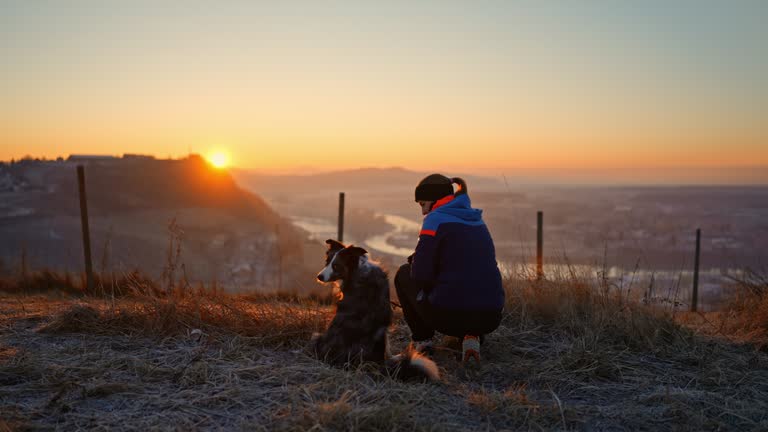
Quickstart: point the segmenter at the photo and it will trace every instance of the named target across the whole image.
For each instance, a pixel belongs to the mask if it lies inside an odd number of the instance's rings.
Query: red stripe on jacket
[[[430,230],[422,229],[419,234],[419,235],[423,235],[436,236],[436,231],[434,230]]]
[[[454,195],[449,195],[445,197],[436,201],[430,211],[433,211],[439,207],[440,207],[452,201],[455,197]]]

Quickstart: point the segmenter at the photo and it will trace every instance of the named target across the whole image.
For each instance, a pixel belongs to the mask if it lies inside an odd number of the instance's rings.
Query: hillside
[[[334,309],[323,303],[289,297],[231,296],[210,292],[185,292],[175,296],[67,299],[13,294],[0,295],[0,430],[99,428],[114,430],[151,429],[332,431],[343,430],[493,431],[498,430],[651,430],[655,431],[706,430],[766,430],[768,423],[768,355],[751,344],[735,344],[721,328],[716,339],[681,326],[667,310],[629,303],[618,290],[577,280],[555,280],[537,283],[524,279],[506,280],[508,302],[501,326],[486,339],[482,364],[463,367],[456,359],[457,342],[445,338],[433,357],[442,371],[440,383],[397,382],[365,366],[344,370],[331,367],[313,357],[307,347],[311,333],[324,329]],[[398,310],[389,336],[395,353],[404,348],[409,334]],[[705,323],[710,330],[718,327],[717,323]]]
[[[214,169],[197,155],[179,161],[132,157],[85,161],[86,183],[90,219],[94,266],[97,270],[123,272],[138,268],[154,277],[167,273],[169,267],[182,267],[190,281],[217,281],[233,288],[256,285],[277,287],[279,256],[289,257],[302,262],[304,235],[298,232],[257,195],[239,187],[227,171]],[[9,186],[0,192],[4,204],[0,210],[0,270],[13,271],[21,266],[76,271],[83,269],[75,162],[23,161],[0,166]],[[292,268],[290,278],[305,268]]]

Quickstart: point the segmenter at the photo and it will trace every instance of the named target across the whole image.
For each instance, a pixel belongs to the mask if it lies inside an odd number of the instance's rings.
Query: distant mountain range
[[[510,169],[496,175],[464,175],[460,173],[442,172],[446,175],[464,177],[469,183],[469,189],[495,191],[535,187],[563,187],[618,186],[622,187],[649,186],[708,186],[725,185],[736,186],[768,184],[768,166],[721,166],[717,167],[657,167],[653,168],[631,167],[602,167],[593,169],[537,167]],[[373,188],[383,189],[389,185],[395,188],[412,187],[422,178],[432,172],[410,170],[399,167],[383,168],[363,168],[319,173],[315,171],[308,174],[270,174],[253,170],[235,169],[231,171],[239,183],[257,191],[267,188],[276,187],[283,191],[298,192],[309,183],[318,188]]]
[[[390,191],[412,190],[420,180],[431,173],[413,171],[398,167],[389,168],[364,168],[303,175],[274,175],[245,170],[233,170],[233,174],[239,184],[250,189],[267,195],[286,194],[311,194],[322,190],[337,191],[362,190]],[[470,189],[497,190],[505,187],[504,179],[451,173],[443,173],[447,175],[461,177],[466,180]]]

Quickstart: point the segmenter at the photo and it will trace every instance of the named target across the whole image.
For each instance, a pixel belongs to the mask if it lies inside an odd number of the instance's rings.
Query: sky
[[[416,170],[533,177],[592,182],[713,183],[768,183],[768,2],[764,1],[496,1],[285,1],[0,1],[0,161],[30,156],[52,158],[74,154],[143,153],[176,158],[192,153],[226,152],[233,166],[268,172],[304,172],[363,167],[399,166]]]

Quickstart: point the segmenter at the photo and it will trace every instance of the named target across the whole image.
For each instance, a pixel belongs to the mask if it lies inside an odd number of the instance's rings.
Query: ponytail
[[[453,177],[455,178],[451,178],[451,182],[457,184],[458,188],[454,194],[454,196],[459,196],[468,193],[466,181],[463,179],[459,177]]]

